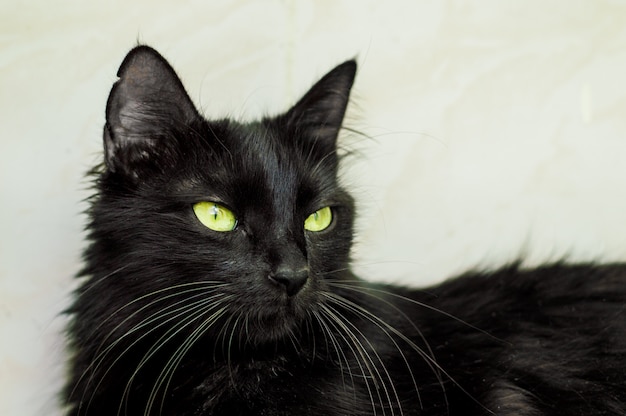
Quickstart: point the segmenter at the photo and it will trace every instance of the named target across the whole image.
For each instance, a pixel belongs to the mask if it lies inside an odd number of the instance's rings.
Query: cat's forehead
[[[291,132],[270,123],[254,122],[245,124],[233,123],[225,132],[226,141],[225,146],[226,156],[239,173],[247,174],[263,174],[270,179],[277,174],[282,175],[281,182],[288,179],[290,172],[301,171],[305,172],[314,161],[311,157],[306,156],[309,151],[306,142]]]
[[[185,151],[181,153],[180,166],[184,168],[174,174],[176,192],[204,195],[239,204],[254,201],[266,204],[275,204],[277,200],[286,203],[294,203],[298,195],[314,192],[321,193],[333,183],[334,173],[331,168],[324,169],[307,148],[302,139],[294,136],[274,125],[257,122],[244,124],[230,121],[226,123],[208,124],[200,143],[192,139]]]
[[[259,185],[263,185],[267,188],[267,192],[274,194],[280,192],[295,193],[297,188],[306,177],[306,172],[310,170],[309,163],[303,156],[304,151],[299,140],[293,137],[288,137],[287,133],[260,123],[255,123],[250,125],[245,125],[233,132],[232,138],[236,143],[235,152],[237,175],[241,174],[245,179]]]

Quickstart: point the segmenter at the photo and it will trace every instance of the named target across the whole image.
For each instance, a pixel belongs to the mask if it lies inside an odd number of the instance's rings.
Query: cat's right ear
[[[324,150],[324,155],[334,153],[336,148],[336,140],[343,121],[349,100],[350,93],[355,77],[357,66],[356,61],[350,60],[337,66],[318,81],[284,116],[289,127],[296,131],[298,136],[303,134],[306,139],[313,142]]]
[[[169,64],[158,52],[147,46],[138,46],[128,53],[118,71],[119,80],[115,83],[108,98],[106,110],[106,122],[104,130],[104,149],[107,168],[111,171],[137,176],[136,170],[142,163],[146,163],[156,154],[162,153],[168,145],[163,138],[171,137],[171,133],[181,128],[198,117],[198,113],[175,72]]]

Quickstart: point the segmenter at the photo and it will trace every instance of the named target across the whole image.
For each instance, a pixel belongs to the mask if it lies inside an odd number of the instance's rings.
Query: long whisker
[[[78,381],[80,382],[89,371],[94,372],[98,370],[100,364],[108,354],[112,350],[122,341],[144,327],[151,325],[169,315],[174,314],[186,309],[190,306],[189,300],[198,297],[204,297],[206,293],[206,289],[201,293],[177,302],[169,306],[150,315],[131,328],[109,345],[102,351],[100,350],[107,340],[122,324],[117,325],[103,340],[100,347],[96,350],[96,356],[91,363],[83,373]],[[156,326],[142,336],[140,339],[144,337],[154,330],[172,320],[170,319]],[[202,290],[202,288],[183,292],[181,294],[188,293],[193,291]],[[175,308],[180,304],[184,304],[184,307]],[[152,305],[158,301],[156,301],[149,304]],[[202,301],[193,303],[202,303]],[[170,308],[174,310],[169,311]],[[123,320],[127,321],[129,318]]]
[[[428,356],[428,359],[424,358],[426,363],[436,376],[443,390],[444,395],[447,405],[447,397],[439,369],[430,362],[436,359],[428,342],[422,332],[406,314],[395,305],[379,296],[364,291],[360,291],[358,286],[352,287],[346,287],[346,285],[336,285],[335,283],[329,282],[331,286],[341,287],[350,289],[371,297],[393,309],[411,325],[425,345],[428,352],[423,351],[420,347],[416,352],[422,356]],[[421,397],[413,372],[406,357],[402,352],[395,340],[378,322],[374,321],[368,316],[363,316],[371,321],[384,332],[394,344],[400,353],[409,371],[421,407],[423,408]],[[355,311],[362,315],[363,314],[374,316],[371,312],[360,306]],[[340,297],[336,293],[330,295]],[[353,308],[353,305],[346,305]],[[390,325],[385,322],[385,326]],[[345,300],[342,296],[341,300]]]
[[[510,343],[497,337],[482,329],[473,325],[468,322],[445,311],[419,301],[388,291],[367,286],[355,287],[346,283],[345,281],[331,281],[332,285],[338,287],[366,294],[361,290],[385,294],[416,305],[440,314],[456,321],[493,339],[504,344],[510,344]]]
[[[237,326],[242,316],[240,312],[241,311],[241,307],[236,310],[237,317],[234,322],[229,338],[227,350],[227,360],[229,371],[230,376],[232,384],[235,385],[234,378],[232,371],[232,361],[231,357],[232,347],[234,336]]]
[[[83,372],[72,392],[73,393],[80,381],[83,379],[87,372],[92,370],[94,364],[107,354],[109,350],[122,340],[144,326],[152,324],[155,320],[149,318],[158,314],[165,316],[163,312],[178,305],[187,303],[189,299],[202,296],[210,289],[215,289],[227,285],[222,282],[204,281],[172,286],[149,293],[131,301],[119,308],[100,323],[91,333],[96,334],[101,327],[119,313],[126,308],[149,297],[155,296],[166,292],[183,288],[194,285],[201,285],[201,287],[191,289],[180,292],[175,292],[168,295],[160,297],[153,301],[143,306],[133,313],[128,316],[118,324],[102,339],[101,344],[95,352],[95,358],[89,366]],[[187,298],[165,308],[146,318],[142,321],[146,325],[136,325],[101,353],[102,346],[106,345],[108,339],[126,323],[141,313],[146,309],[151,307],[158,303],[174,297],[185,295],[195,291],[202,291],[199,295]]]
[[[312,311],[307,310],[307,319],[305,319],[305,325],[306,333],[309,340],[310,338],[312,343],[311,364],[315,361],[317,351],[316,348],[316,342],[315,335],[313,327],[313,322],[312,324],[313,316]],[[322,333],[326,341],[326,348],[328,348],[328,343],[326,338],[326,334],[322,331]]]
[[[343,339],[345,345],[349,348],[356,360],[356,363],[360,370],[365,384],[373,411],[373,414],[376,415],[376,406],[374,400],[373,394],[366,374],[358,354],[357,354],[352,345],[345,337],[335,324],[333,316],[328,316],[330,319],[329,324],[337,331],[337,335]],[[350,370],[350,365],[342,349],[341,348],[338,350],[342,351],[342,355],[344,356],[346,364],[349,370],[352,381],[353,388],[355,400],[356,400],[356,391],[354,381],[352,374]],[[322,316],[326,315],[325,311],[322,308],[321,310],[324,314],[319,315],[320,319],[325,322]],[[329,335],[332,335],[332,332],[329,327],[328,331]],[[337,342],[339,344],[338,339]]]
[[[196,282],[192,282],[171,286],[148,293],[130,301],[113,312],[96,327],[92,333],[97,333],[98,329],[127,308],[148,298],[190,286],[200,286],[188,291],[176,292],[160,297],[153,301],[143,306],[132,314],[127,317],[110,332],[114,332],[126,322],[146,309],[161,301],[189,293],[193,291],[200,291],[210,289],[215,289],[230,285],[226,283],[217,281],[200,281]],[[103,340],[106,341],[107,337]]]
[[[104,362],[106,356],[124,340],[135,332],[142,328],[160,320],[169,315],[188,309],[190,305],[188,304],[179,308],[175,308],[178,304],[185,303],[185,301],[179,301],[149,316],[141,321],[108,346],[96,356],[85,370],[77,382],[73,390],[74,392],[82,379],[91,371],[90,380],[86,382],[90,384],[99,368]],[[152,332],[184,313],[182,312],[169,319],[155,326],[138,338],[122,352],[118,356],[104,373],[101,377],[100,381],[96,386],[89,402],[90,403],[103,380],[106,375],[121,358],[127,352],[135,345]],[[203,296],[204,293],[191,297],[191,298]],[[105,339],[112,335],[110,332]],[[191,305],[204,302],[200,301]],[[182,293],[192,292],[186,291]],[[204,289],[205,294],[207,289]],[[175,309],[171,311],[167,310]]]
[[[342,297],[346,301],[386,326],[393,333],[398,336],[426,360],[430,367],[435,373],[442,387],[445,397],[445,390],[443,386],[443,381],[438,374],[442,373],[473,401],[488,412],[494,413],[488,409],[481,403],[436,362],[434,358],[425,353],[411,340],[395,328],[371,313],[359,305]],[[457,317],[437,308],[392,292],[387,291],[370,287],[354,286],[341,281],[328,282],[334,286],[368,295],[362,290],[370,290],[374,292],[388,295],[417,305],[441,314],[488,336],[497,341],[506,344],[510,343],[503,340]],[[448,404],[446,396],[446,404]]]
[[[360,290],[360,286],[354,285],[356,286],[351,287],[350,284],[343,285],[328,281],[329,285],[355,291],[357,292],[371,297],[393,309],[401,316],[405,319],[405,321],[411,325],[418,335],[423,342],[427,349],[430,356],[434,359],[434,354],[432,349],[421,330],[418,327],[399,307],[380,296]]]
[[[186,354],[193,346],[220,317],[223,316],[228,307],[224,306],[214,312],[202,322],[176,350],[172,355],[158,376],[148,400],[145,414],[149,415],[159,392],[163,386],[163,392],[160,407],[160,413],[163,410],[166,393],[169,388],[175,372]]]
[[[378,352],[374,346],[358,327],[347,318],[340,314],[329,305],[327,306],[336,312],[338,317],[344,321],[348,325],[363,339],[370,348],[380,364],[385,375],[388,381],[399,408],[400,414],[403,415],[403,412],[400,400],[396,390],[394,381],[391,376],[384,362],[378,353]],[[395,413],[394,410],[391,397],[386,384],[382,378],[377,366],[372,362],[377,373],[382,387],[387,399],[392,416]],[[326,293],[321,293],[324,295],[330,300],[338,300]],[[340,306],[342,306],[340,302],[334,302]]]
[[[88,292],[89,292],[99,285],[101,283],[106,280],[107,280],[112,277],[118,273],[131,266],[131,264],[125,264],[125,265],[118,268],[94,281],[90,280],[89,279],[88,286],[84,286],[83,285],[84,289],[81,293],[81,296],[83,296]]]
[[[352,380],[352,384],[354,387],[354,379],[352,379],[352,372],[349,365],[345,355],[342,350],[338,347],[337,340],[334,336],[330,329],[318,311],[309,311],[309,314],[316,320],[320,327],[322,331],[322,335],[324,338],[324,342],[326,347],[325,351],[329,351],[329,346],[328,341],[329,337],[337,356],[337,360],[339,363],[339,371],[341,374],[341,379],[343,386],[344,392],[346,389],[346,382],[344,378],[344,373],[343,364],[341,360],[341,355],[343,355],[349,373]],[[315,337],[313,337],[313,341],[315,346]]]
[[[384,416],[385,412],[382,397],[380,393],[377,378],[374,374],[374,368],[380,378],[380,374],[372,359],[358,339],[350,330],[339,318],[335,312],[328,305],[320,304],[320,310],[322,311],[331,319],[330,324],[336,329],[339,336],[341,337],[352,352],[360,369],[368,391],[373,410],[374,415],[376,415],[376,407],[371,388],[369,384],[367,376],[361,362],[364,364],[367,369],[376,390],[383,414]],[[342,332],[347,335],[351,342],[342,335]],[[357,349],[352,348],[351,343]]]
[[[232,296],[228,295],[222,299],[214,302],[209,302],[213,299],[204,299],[200,301],[193,302],[193,307],[188,307],[182,312],[167,320],[169,322],[183,316],[183,320],[178,322],[166,331],[152,346],[144,355],[136,367],[133,373],[129,378],[123,395],[125,404],[128,401],[131,386],[139,372],[152,357],[172,339],[180,333],[187,327],[192,324],[203,316],[209,311],[216,308]],[[144,334],[141,338],[145,337],[148,334]]]
[[[234,379],[233,370],[232,372],[231,352],[232,340],[237,323],[241,317],[240,312],[244,306],[240,306],[231,313],[230,313],[226,321],[222,326],[219,332],[215,338],[215,345],[213,351],[213,359],[216,360],[217,342],[221,336],[222,340],[222,353],[226,355],[227,359],[227,366],[229,373],[229,378],[231,382],[233,389],[237,389]],[[233,323],[233,328],[229,337],[228,348],[226,348],[226,339],[228,327],[235,316],[236,316],[234,325]]]
[[[364,318],[375,325],[377,327],[387,336],[394,345],[402,358],[407,368],[416,392],[421,409],[423,405],[420,392],[412,370],[407,358],[398,344],[385,327],[371,317],[376,317],[368,311],[335,294],[329,293],[323,293],[329,300],[343,307]],[[403,413],[399,398],[395,390],[393,381],[389,378],[389,374],[387,373],[388,378],[394,391],[401,413]],[[418,348],[418,353],[421,355],[425,354],[422,350]]]
[[[418,353],[427,361],[433,365],[463,392],[473,401],[490,413],[493,413],[481,403],[468,391],[459,383],[444,369],[432,358],[426,354],[410,339],[395,328],[360,306],[344,298],[342,298],[345,302],[360,310],[365,314],[371,317],[383,325],[393,333],[399,337]],[[439,380],[443,389],[443,384],[441,378]],[[444,396],[445,394],[445,388],[444,390]]]
[[[330,340],[338,360],[344,391],[347,390],[342,359],[345,363],[351,381],[352,389],[355,401],[356,401],[356,394],[353,374],[348,360],[343,351],[339,346],[339,342],[334,335],[321,315],[316,311],[312,311],[313,316],[320,325],[325,342],[327,352],[329,348],[328,340]]]

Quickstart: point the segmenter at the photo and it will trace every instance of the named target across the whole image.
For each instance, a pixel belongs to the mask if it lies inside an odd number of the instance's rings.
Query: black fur
[[[248,124],[227,119],[207,121],[199,115],[170,65],[155,51],[142,45],[129,53],[122,65],[108,101],[104,136],[105,164],[95,170],[97,191],[92,200],[83,282],[76,295],[69,332],[73,356],[65,396],[69,415],[490,415],[625,415],[626,411],[626,266],[622,265],[551,265],[528,271],[511,266],[494,273],[468,274],[424,291],[362,282],[349,271],[354,201],[338,182],[336,142],[357,66],[350,60],[328,73],[287,113]],[[198,201],[215,201],[232,210],[239,220],[231,232],[213,232],[198,221],[191,206]],[[308,232],[303,227],[306,217],[324,206],[333,207],[333,223],[321,232]],[[288,286],[297,277],[304,285]]]

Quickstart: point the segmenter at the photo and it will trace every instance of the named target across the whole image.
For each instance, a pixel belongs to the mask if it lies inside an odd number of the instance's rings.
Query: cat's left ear
[[[354,81],[357,65],[354,60],[349,60],[337,66],[323,77],[284,115],[288,126],[300,135],[304,135],[306,140],[311,140],[321,145],[329,151],[335,151],[337,136],[342,124],[348,103],[351,89]]]
[[[196,109],[175,72],[166,60],[155,50],[142,44],[129,52],[118,70],[119,79],[112,88],[107,104],[106,113],[106,123],[104,131],[104,144],[107,168],[111,171],[136,176],[139,166],[154,159],[155,155],[167,153],[168,147],[173,145],[170,140],[177,129],[181,129],[199,116]]]

